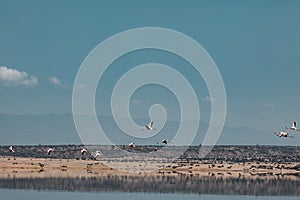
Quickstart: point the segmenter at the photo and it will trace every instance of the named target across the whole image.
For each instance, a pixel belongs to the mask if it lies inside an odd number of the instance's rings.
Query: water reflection
[[[178,176],[124,176],[113,176],[86,177],[68,178],[64,177],[56,178],[51,177],[47,178],[4,178],[0,179],[0,188],[35,190],[61,190],[66,191],[93,192],[97,191],[114,192],[143,192],[166,193],[185,193],[208,194],[233,195],[269,195],[292,196],[296,196],[300,195],[300,181],[297,179],[287,179],[253,178],[213,177],[205,177],[184,175]]]

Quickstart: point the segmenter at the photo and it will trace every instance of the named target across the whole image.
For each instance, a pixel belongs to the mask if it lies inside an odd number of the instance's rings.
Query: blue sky
[[[245,126],[272,132],[288,125],[293,121],[300,121],[300,94],[299,90],[300,80],[300,1],[294,1],[194,1],[66,1],[18,1],[0,0],[0,64],[3,73],[0,77],[0,113],[21,114],[72,113],[72,87],[77,71],[84,59],[92,49],[102,41],[115,34],[132,28],[152,26],[173,29],[181,32],[193,38],[205,48],[218,66],[225,85],[227,97],[227,111],[226,126]],[[210,104],[206,100],[208,95],[202,80],[190,78],[198,88],[197,95],[201,104],[204,122],[209,119]],[[106,99],[113,81],[109,77],[105,81],[108,86],[97,92],[97,108],[106,108],[101,98]],[[136,53],[137,58],[123,58],[125,65],[147,62],[147,52]],[[136,105],[132,111],[138,115],[146,110],[138,103],[149,100],[144,95],[136,92]],[[175,107],[177,103],[172,96],[161,92],[163,103],[171,102]],[[168,60],[157,52],[149,52],[159,61]],[[122,70],[112,67],[110,74],[120,74]],[[170,64],[176,64],[178,60],[170,58]],[[103,111],[102,115],[110,115],[109,111]],[[189,76],[193,71],[182,72]],[[158,99],[152,99],[149,103],[158,101]]]

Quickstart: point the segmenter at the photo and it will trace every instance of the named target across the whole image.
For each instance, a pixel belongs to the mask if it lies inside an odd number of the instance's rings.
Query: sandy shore
[[[54,177],[89,177],[115,175],[131,175],[136,176],[153,175],[158,176],[162,175],[175,176],[181,175],[226,177],[260,178],[286,178],[296,180],[300,180],[299,163],[277,164],[279,163],[259,163],[255,162],[241,163],[224,163],[220,164],[192,163],[187,163],[183,164],[179,163],[163,163],[155,161],[143,162],[121,162],[84,160],[66,159],[36,158],[12,157],[0,157],[0,178],[13,178]]]
[[[0,157],[0,178],[5,178],[14,177],[18,178],[47,177],[81,177],[92,176],[96,175],[91,171],[98,172],[104,174],[115,173],[116,170],[110,168],[103,164],[99,162],[82,160],[60,159],[36,158],[11,157],[10,157]]]

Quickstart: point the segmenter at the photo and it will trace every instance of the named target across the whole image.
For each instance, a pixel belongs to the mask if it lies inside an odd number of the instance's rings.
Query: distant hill
[[[80,144],[80,140],[76,132],[73,120],[72,115],[68,114],[57,114],[35,115],[16,115],[0,114],[0,143],[3,144],[68,144],[72,143],[76,144]]]
[[[21,115],[1,114],[0,112],[0,145],[17,144],[25,145],[30,144],[36,145],[41,144],[82,144],[76,131],[73,119],[72,114],[55,114],[33,115]],[[265,145],[300,145],[300,133],[292,133],[296,138],[278,138],[272,133],[274,130],[267,132],[250,127],[231,127],[225,126],[217,144],[242,145],[254,145],[258,144]],[[143,143],[144,141],[134,138],[130,138],[122,132],[119,128],[114,125],[114,121],[112,117],[99,117],[100,123],[105,124],[106,130],[107,132],[112,133],[111,136],[112,141],[117,144],[126,144],[133,140],[139,143]],[[147,144],[155,143],[164,137],[167,138],[171,138],[173,133],[176,132],[178,126],[178,122],[168,122],[167,126],[172,128],[163,129],[160,135],[148,139]],[[195,140],[194,144],[201,144],[203,138],[208,126],[208,123],[201,122],[199,132]],[[136,119],[137,123],[143,124],[148,119]]]

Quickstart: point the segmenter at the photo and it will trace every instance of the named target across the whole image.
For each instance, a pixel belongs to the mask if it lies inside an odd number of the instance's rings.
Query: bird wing
[[[151,121],[149,125],[151,128],[153,125],[153,121]]]

